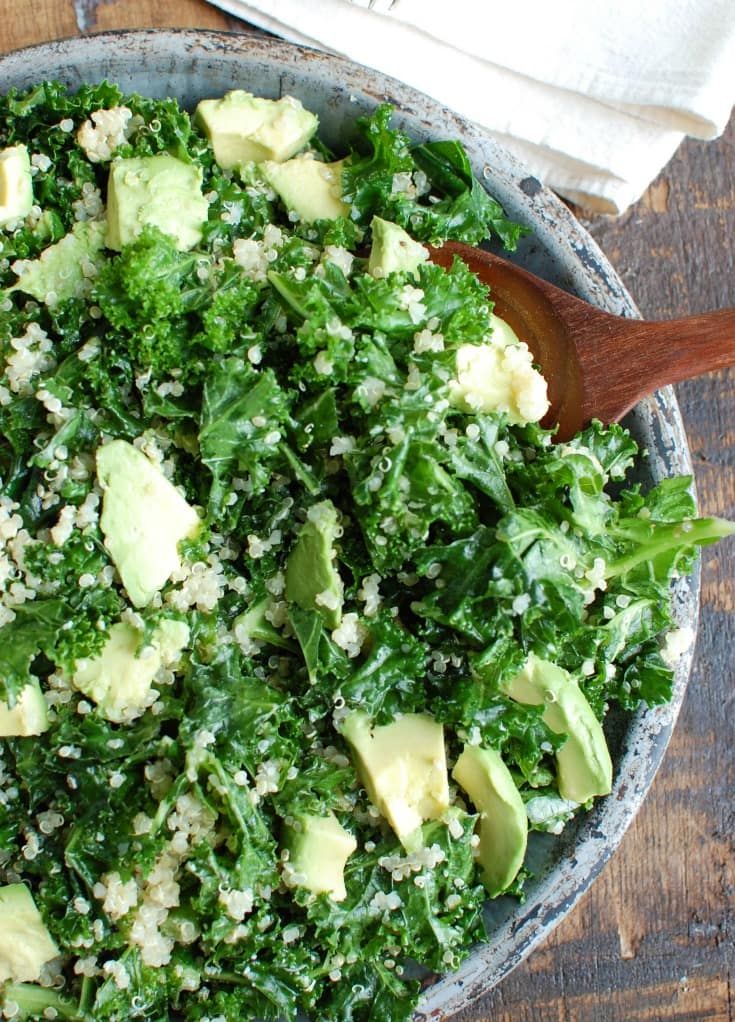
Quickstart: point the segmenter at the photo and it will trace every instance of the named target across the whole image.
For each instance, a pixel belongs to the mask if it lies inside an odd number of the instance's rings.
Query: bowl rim
[[[556,261],[565,271],[563,286],[605,310],[634,318],[639,315],[633,300],[605,255],[563,202],[540,183],[526,167],[478,125],[443,107],[440,103],[393,78],[335,54],[321,52],[260,34],[202,29],[119,29],[61,39],[16,49],[0,56],[0,88],[24,87],[52,77],[74,86],[90,79],[83,69],[98,66],[97,78],[119,79],[104,71],[121,58],[142,67],[144,60],[217,61],[232,65],[256,63],[278,70],[285,79],[303,76],[335,80],[335,73],[375,104],[386,99],[393,103],[399,124],[417,124],[428,130],[439,122],[465,145],[477,176],[487,179],[511,218],[533,215],[533,247],[515,257],[518,262],[532,261],[540,254]],[[529,897],[495,929],[490,943],[480,944],[456,972],[438,979],[424,994],[415,1018],[437,1020],[471,1006],[519,964],[551,931],[580,899],[618,846],[647,794],[664,754],[685,693],[694,651],[692,644],[676,665],[673,698],[666,706],[640,710],[631,715],[610,796],[597,802],[577,830],[571,857],[533,887]],[[693,475],[683,422],[672,387],[666,387],[636,407],[630,420],[649,443],[658,473]],[[697,630],[700,578],[698,560],[693,574],[675,584],[674,603],[677,620]]]

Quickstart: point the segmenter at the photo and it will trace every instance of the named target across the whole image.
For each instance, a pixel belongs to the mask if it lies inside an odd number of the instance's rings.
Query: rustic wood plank
[[[455,1022],[623,1022],[735,1022],[732,964],[735,957],[735,805],[735,750],[731,724],[735,710],[735,585],[735,542],[705,552],[703,560],[703,619],[691,684],[675,734],[652,791],[615,857],[585,898],[539,949],[497,988]],[[735,305],[735,121],[721,141],[708,144],[687,142],[639,203],[620,219],[597,218],[584,222],[615,265],[646,317],[664,318]],[[32,4],[0,0],[0,51],[88,31],[128,27],[245,28],[202,0],[37,0]],[[735,516],[735,373],[725,371],[677,388],[692,450],[702,512]]]
[[[214,29],[223,30],[232,27],[233,19],[230,19],[215,7],[200,0],[178,0],[174,3],[157,0],[97,0],[86,0],[93,9],[93,23],[88,27],[99,31],[109,29],[140,27],[159,28],[169,27]]]
[[[625,1018],[627,1022],[675,1022],[729,1022],[728,1007],[728,991],[726,982],[683,975],[672,989],[667,984],[642,986],[620,992],[615,990],[567,996],[562,1007],[557,998],[528,1000],[519,1006],[514,1005],[508,1010],[503,1008],[492,1016],[494,1022],[580,1022],[592,1017],[601,1022],[614,1018]]]
[[[33,3],[19,3],[15,0],[0,0],[0,51],[5,52],[21,47],[78,34],[78,28],[72,0],[39,0]]]
[[[23,46],[95,31],[138,27],[157,28],[171,27],[242,31],[245,27],[242,22],[225,14],[203,0],[35,0],[34,4],[20,3],[15,0],[0,0],[0,51],[5,52]]]

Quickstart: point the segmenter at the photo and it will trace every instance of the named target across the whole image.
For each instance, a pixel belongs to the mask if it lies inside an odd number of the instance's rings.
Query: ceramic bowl
[[[336,148],[350,138],[347,126],[385,100],[395,105],[395,123],[417,141],[458,137],[466,147],[476,173],[512,217],[533,229],[512,258],[537,274],[610,312],[636,317],[636,308],[606,258],[564,205],[483,130],[398,81],[342,59],[257,36],[199,31],[128,31],[55,42],[10,54],[0,59],[0,88],[26,87],[49,77],[73,86],[107,77],[125,90],[157,97],[174,96],[190,110],[201,97],[216,97],[237,86],[270,98],[292,93],[320,116],[322,137]],[[690,649],[678,663],[673,701],[665,707],[612,717],[605,723],[616,771],[612,794],[568,827],[561,837],[532,834],[527,861],[534,874],[523,906],[509,898],[496,899],[486,907],[488,943],[479,947],[457,972],[428,986],[417,1018],[444,1019],[467,1007],[506,975],[569,912],[616,848],[644,798],[663,755],[684,694],[693,654]],[[642,481],[653,484],[668,475],[691,473],[689,453],[680,415],[672,390],[666,389],[639,405],[625,422],[649,452]],[[676,583],[675,600],[679,624],[696,627],[698,606],[698,575]]]

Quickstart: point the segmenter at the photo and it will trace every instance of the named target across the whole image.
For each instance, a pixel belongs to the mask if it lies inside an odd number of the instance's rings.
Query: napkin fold
[[[585,0],[524,0],[498,5],[479,0],[209,0],[225,11],[293,42],[337,53],[403,81],[479,124],[526,163],[539,179],[567,198],[593,211],[620,213],[639,197],[686,137],[714,138],[725,129],[735,97],[735,2],[731,0]]]

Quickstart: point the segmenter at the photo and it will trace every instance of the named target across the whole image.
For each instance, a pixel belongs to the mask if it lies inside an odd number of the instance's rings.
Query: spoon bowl
[[[594,307],[516,265],[485,250],[450,241],[439,248],[431,248],[431,259],[448,268],[458,256],[490,289],[495,311],[528,345],[547,382],[550,407],[542,423],[549,428],[558,425],[555,440],[566,441],[594,418],[606,424],[620,420],[639,400],[663,386],[735,365],[735,309],[731,309],[668,321],[654,322],[623,318]]]

